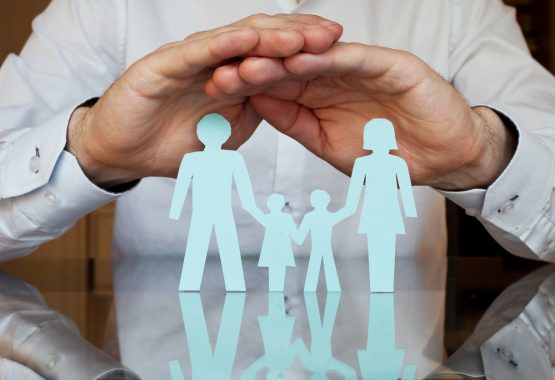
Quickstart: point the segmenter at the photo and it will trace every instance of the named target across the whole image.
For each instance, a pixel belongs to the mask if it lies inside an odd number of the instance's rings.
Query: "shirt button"
[[[58,200],[56,196],[52,193],[51,192],[47,192],[44,196],[48,204],[54,206],[58,204]]]
[[[54,368],[57,365],[58,359],[56,355],[55,354],[51,354],[46,358],[45,363],[46,367],[52,369],[50,368]]]
[[[32,156],[29,162],[29,169],[34,173],[38,173],[40,169],[40,157],[36,156]]]
[[[514,208],[514,202],[512,201],[508,201],[504,203],[500,206],[499,212],[505,214],[513,210]]]
[[[477,209],[473,208],[468,208],[470,209],[466,209],[465,212],[468,215],[474,217],[478,216],[479,212]]]

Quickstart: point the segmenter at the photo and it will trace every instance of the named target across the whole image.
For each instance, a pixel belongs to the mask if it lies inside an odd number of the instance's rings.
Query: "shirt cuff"
[[[127,192],[113,193],[96,186],[83,172],[76,159],[72,154],[66,151],[62,151],[53,171],[52,175],[47,184],[27,194],[18,197],[14,200],[17,208],[24,214],[39,228],[46,231],[55,231],[62,230],[84,215],[97,208],[112,201]]]
[[[542,215],[542,210],[548,203],[555,181],[555,163],[552,152],[541,138],[523,128],[519,127],[510,117],[498,110],[494,109],[512,123],[518,133],[518,141],[515,153],[507,167],[487,190],[477,189],[457,192],[449,191],[439,191],[447,198],[464,208],[468,214],[480,217],[497,227],[519,237],[523,240],[530,234],[537,221]]]
[[[49,181],[57,161],[66,144],[68,122],[75,107],[70,107],[42,125],[34,127],[29,131],[14,141],[4,143],[7,147],[4,152],[0,172],[0,199],[15,197],[27,193],[44,185]]]

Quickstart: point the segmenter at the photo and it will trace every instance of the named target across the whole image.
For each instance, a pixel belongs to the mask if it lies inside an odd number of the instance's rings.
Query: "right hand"
[[[250,137],[262,119],[248,102],[247,93],[257,93],[256,86],[247,86],[245,92],[217,98],[207,96],[204,90],[207,81],[212,75],[214,68],[230,60],[250,56],[277,57],[287,57],[301,51],[316,53],[324,52],[338,40],[342,32],[341,26],[317,16],[307,15],[254,15],[227,26],[194,34],[181,41],[167,44],[134,63],[106,92],[91,109],[78,109],[71,118],[68,133],[67,150],[75,155],[84,171],[94,183],[106,187],[113,186],[148,176],[176,176],[182,156],[186,153],[203,148],[196,135],[196,124],[207,113],[218,112],[231,121],[233,132],[225,147],[231,149],[236,149]],[[226,76],[226,71],[220,71],[220,79],[233,87],[235,82],[241,80],[235,75]],[[238,88],[245,83],[236,83]]]

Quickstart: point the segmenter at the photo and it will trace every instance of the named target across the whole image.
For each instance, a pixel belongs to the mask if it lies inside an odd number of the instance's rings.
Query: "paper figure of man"
[[[234,180],[243,208],[258,220],[262,217],[261,211],[257,208],[247,168],[240,152],[222,149],[222,145],[227,141],[231,134],[231,124],[220,114],[208,114],[197,124],[197,136],[205,146],[204,150],[185,154],[182,160],[174,190],[170,213],[170,218],[178,220],[181,212],[190,183],[192,182],[192,215],[179,287],[179,291],[196,291],[200,289],[210,239],[213,229],[217,241],[227,291],[245,291],[244,277],[235,222],[232,210],[231,199],[232,184]]]
[[[302,244],[310,231],[312,245],[305,282],[304,291],[316,291],[321,265],[323,264],[324,271],[327,289],[329,291],[341,291],[333,254],[332,245],[332,237],[333,227],[346,216],[340,212],[330,212],[327,208],[330,202],[329,194],[323,190],[316,190],[311,193],[310,200],[314,210],[307,213],[304,217],[301,223],[296,240],[298,244]]]
[[[375,292],[393,292],[394,288],[395,255],[396,235],[405,233],[403,219],[397,195],[397,189],[399,188],[406,217],[416,217],[416,210],[408,168],[404,160],[400,157],[390,154],[390,150],[398,149],[393,125],[388,119],[374,119],[365,124],[363,148],[373,152],[355,160],[345,206],[343,211],[348,215],[355,214],[363,187],[366,187],[362,206],[358,232],[368,236],[368,246],[370,281],[370,291]]]
[[[281,194],[271,194],[266,202],[270,212],[264,216],[261,222],[265,228],[265,232],[258,264],[259,267],[268,267],[269,287],[269,291],[284,291],[284,284],[286,271],[287,267],[295,267],[295,262],[294,253],[291,244],[291,239],[297,235],[297,227],[291,215],[282,211],[286,201]]]

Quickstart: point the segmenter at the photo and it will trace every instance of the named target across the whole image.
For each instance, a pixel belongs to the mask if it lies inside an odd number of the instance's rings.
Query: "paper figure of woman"
[[[363,187],[365,189],[358,232],[367,235],[369,260],[370,286],[372,292],[393,292],[394,286],[395,254],[396,235],[405,233],[405,230],[397,193],[399,189],[406,217],[416,217],[416,211],[408,168],[405,162],[401,157],[390,154],[390,151],[398,149],[393,125],[388,119],[373,119],[365,125],[363,149],[372,151],[371,154],[356,159],[353,169],[344,212],[348,215],[355,214]]]

